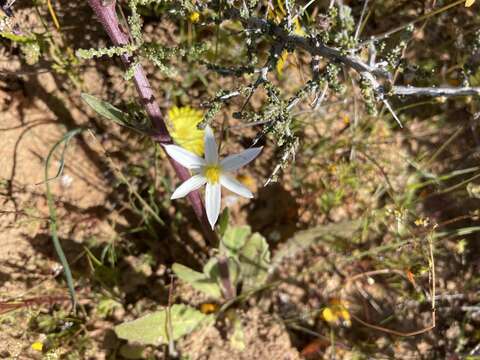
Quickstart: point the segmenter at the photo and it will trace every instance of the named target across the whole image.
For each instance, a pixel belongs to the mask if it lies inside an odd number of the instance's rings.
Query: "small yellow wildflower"
[[[329,323],[336,325],[342,324],[347,327],[351,326],[351,317],[349,312],[345,305],[347,304],[339,299],[332,299],[329,304],[329,306],[324,308],[322,312],[322,318]]]
[[[200,13],[196,12],[192,12],[189,16],[189,19],[191,23],[198,23],[200,19]]]
[[[327,166],[328,171],[332,174],[335,174],[337,171],[337,166],[335,164],[331,164]]]
[[[275,21],[276,23],[280,23],[286,15],[287,13],[285,9],[283,0],[277,0],[277,6],[270,7],[268,10],[268,18]],[[284,66],[285,66],[288,55],[288,51],[284,50],[280,56],[276,66],[276,69],[279,75],[282,75]],[[299,21],[298,17],[295,17],[293,24],[293,32],[295,35],[302,36],[306,35],[306,34]]]
[[[210,314],[214,313],[218,311],[220,307],[218,304],[212,303],[202,303],[200,306],[200,311],[204,314]]]
[[[204,130],[197,129],[197,125],[203,120],[203,113],[199,110],[194,109],[188,106],[184,107],[174,107],[169,110],[168,115],[169,118],[168,129],[174,141],[180,146],[202,157],[204,150]]]
[[[420,217],[414,221],[415,225],[421,227],[419,226],[426,227],[429,225],[429,219],[427,218]]]
[[[39,341],[35,342],[31,345],[31,347],[32,349],[36,351],[41,352],[43,349],[43,343]]]
[[[465,3],[465,7],[469,7],[473,5],[475,2],[475,0],[466,0]]]

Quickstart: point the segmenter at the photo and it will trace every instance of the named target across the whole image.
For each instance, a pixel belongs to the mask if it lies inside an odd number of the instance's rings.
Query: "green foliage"
[[[366,107],[368,114],[372,115],[373,116],[377,114],[376,103],[376,95],[374,90],[374,86],[368,78],[364,76],[362,76],[360,80],[360,87],[363,98],[365,102]]]
[[[0,32],[0,37],[10,40],[14,43],[18,44],[25,58],[25,62],[29,65],[33,65],[37,63],[46,47],[47,43],[43,37],[39,35],[18,35],[13,33],[5,32]]]
[[[207,269],[204,268],[205,272],[201,273],[195,271],[181,264],[175,263],[172,267],[172,271],[182,280],[190,284],[194,288],[199,291],[200,291],[213,298],[221,298],[221,290],[215,277],[211,277],[212,273],[205,273]]]
[[[109,57],[127,55],[132,55],[134,51],[138,50],[138,46],[130,44],[126,44],[128,45],[114,47],[97,49],[93,48],[89,49],[80,49],[76,51],[77,58],[86,59],[92,59],[92,58],[105,56]]]
[[[240,250],[238,254],[238,259],[242,273],[243,285],[244,292],[265,284],[267,279],[270,266],[270,253],[268,245],[264,237],[258,233],[254,233],[246,242],[244,246]]]
[[[242,289],[246,292],[255,288],[261,287],[266,282],[270,265],[270,254],[267,242],[264,237],[257,233],[251,234],[251,230],[249,226],[230,227],[228,226],[223,236],[218,250],[221,256],[226,256],[230,284],[235,288],[238,283],[242,281]],[[177,276],[182,280],[188,283],[194,288],[215,299],[220,299],[225,290],[223,284],[219,267],[219,261],[217,257],[213,257],[206,264],[203,269],[203,273],[197,272],[187,267],[177,263],[173,265],[172,269]]]
[[[129,122],[128,115],[123,112],[109,103],[98,99],[91,95],[83,93],[81,96],[84,101],[94,110],[99,114],[104,117],[110,120],[115,122],[120,125],[126,126]]]
[[[81,59],[129,55],[131,62],[123,77],[130,80],[139,65],[149,61],[160,73],[151,84],[162,97],[160,108],[193,101],[207,109],[202,124],[222,125],[225,149],[229,135],[266,142],[277,158],[276,165],[259,158],[255,177],[275,168],[269,180],[277,180],[277,171],[297,159],[294,172],[285,179],[285,189],[293,204],[284,217],[276,217],[276,209],[262,209],[263,196],[249,209],[248,221],[278,238],[290,238],[279,246],[272,259],[267,241],[248,226],[227,226],[231,217],[226,209],[219,220],[220,242],[217,249],[206,249],[211,257],[200,272],[175,262],[172,268],[176,276],[210,298],[221,308],[217,316],[226,327],[232,349],[242,351],[247,346],[239,307],[267,305],[271,315],[289,326],[296,320],[284,319],[274,295],[258,302],[241,302],[257,290],[272,289],[286,277],[303,285],[316,284],[314,276],[353,276],[358,272],[382,269],[409,276],[407,286],[392,276],[370,285],[375,276],[356,279],[358,286],[365,281],[364,291],[386,290],[393,301],[387,308],[422,306],[429,300],[428,280],[439,287],[438,298],[442,301],[444,283],[457,292],[450,278],[435,281],[432,264],[425,262],[425,233],[436,240],[437,267],[458,258],[465,266],[476,249],[470,237],[478,235],[478,211],[468,208],[480,198],[477,166],[462,167],[462,161],[475,161],[476,125],[478,99],[468,100],[462,110],[458,99],[402,104],[391,98],[392,109],[401,106],[402,116],[410,116],[416,125],[404,133],[372,130],[385,119],[381,102],[394,94],[392,85],[472,85],[480,84],[478,61],[480,31],[463,33],[459,15],[466,11],[461,3],[451,18],[442,15],[434,20],[419,15],[431,5],[404,6],[395,2],[348,2],[352,7],[324,2],[245,1],[239,11],[235,2],[136,0],[116,3],[118,12],[129,15],[127,22],[132,43],[123,46],[76,51]],[[164,247],[163,234],[178,241],[178,220],[188,221],[187,213],[171,212],[171,181],[165,169],[148,159],[165,160],[155,152],[129,157],[118,156],[126,173],[117,176],[119,186],[112,190],[105,208],[117,212],[111,224],[115,239],[129,235],[129,270],[159,279],[153,290],[156,295],[169,269],[155,267],[159,259],[150,252]],[[214,318],[185,305],[175,305],[115,328],[120,338],[156,346],[172,342],[201,326],[211,325]],[[114,242],[104,247],[101,256],[88,245],[82,254],[91,266],[92,294],[100,287],[103,295],[94,297],[93,314],[108,321],[125,300],[137,309],[146,305],[122,287],[123,251],[116,251]],[[32,64],[49,60],[48,69],[73,78],[79,64],[70,47],[60,42],[61,34],[48,31],[38,34],[1,32],[2,40],[22,52],[22,61]],[[115,102],[118,107],[84,92],[81,97],[99,116],[146,135],[152,134],[146,115],[127,86],[124,97]],[[65,313],[35,316],[35,329],[52,341],[45,352],[85,328]],[[58,221],[48,183],[60,177],[64,164],[63,153],[57,173],[49,179],[45,173],[52,237],[72,293],[73,280],[57,234]],[[473,133],[475,137],[465,136],[461,145],[468,153],[453,148],[456,142],[445,141],[438,150],[433,149],[452,128],[449,113],[463,117],[458,134]],[[315,316],[307,322],[301,314],[299,322],[310,335],[331,337],[331,345],[345,331],[332,328],[329,334]],[[420,27],[406,26],[395,35],[369,37],[384,27],[382,21],[396,22],[396,18],[422,20]],[[303,32],[296,31],[287,15],[273,21],[266,12],[266,7],[288,5]],[[122,344],[113,356],[136,358],[144,356],[144,345]],[[275,267],[300,252],[304,253],[279,271],[280,279],[265,286]],[[448,48],[426,49],[430,35],[448,40]],[[283,78],[274,72],[280,55],[290,54]],[[318,289],[315,305],[337,291],[356,291],[338,286],[334,291]],[[373,321],[377,321],[383,306],[374,295],[362,308],[368,315],[369,307],[379,303]],[[308,47],[326,48],[338,55],[332,57],[309,54]],[[310,307],[310,299],[290,297],[293,305],[303,308]],[[37,224],[45,223],[41,213],[24,210],[22,216],[37,217]],[[266,224],[253,223],[263,213],[273,214]],[[154,31],[144,36],[142,13]],[[0,180],[3,193],[11,192],[11,180]],[[357,57],[365,66],[361,71],[347,62]],[[423,288],[408,300],[405,287]],[[444,22],[455,31],[436,34]],[[379,324],[387,326],[397,318],[396,312]],[[479,283],[475,277],[465,273],[466,283]],[[437,201],[447,204],[449,214],[438,208]],[[290,271],[304,260],[305,265],[301,272]],[[366,5],[363,23],[359,18],[362,4]],[[369,20],[374,26],[361,34]],[[364,43],[353,35],[358,28]],[[357,104],[360,89],[364,107]],[[97,209],[81,210],[86,216]],[[352,329],[353,340],[361,328]],[[428,103],[428,112],[417,108]],[[400,168],[400,157],[409,169]],[[432,151],[436,153],[427,161],[423,160]],[[349,99],[339,98],[348,90]],[[47,159],[47,168],[53,157],[51,152]],[[415,44],[420,38],[421,54]],[[376,118],[365,116],[364,108]],[[467,286],[457,291],[468,294]],[[178,255],[177,247],[168,254]],[[231,113],[236,120],[229,123]]]
[[[239,252],[245,245],[248,236],[251,232],[250,226],[239,226],[235,227],[228,227],[220,243],[219,251],[224,254],[231,257],[237,257]]]
[[[36,41],[35,37],[28,36],[24,35],[20,35],[12,33],[6,32],[0,32],[0,36],[4,38],[8,39],[16,43],[23,44],[31,43]]]
[[[87,346],[90,340],[84,336],[78,336],[82,323],[80,319],[70,316],[65,310],[60,310],[45,314],[36,314],[29,319],[29,328],[35,332],[43,334],[45,338],[43,342],[45,346],[44,351],[54,350],[64,344],[74,340],[75,342],[75,352],[83,352]]]
[[[77,57],[84,59],[90,59],[105,56],[109,57],[118,56],[129,56],[130,66],[125,72],[124,79],[129,80],[133,77],[136,66],[144,59],[148,60],[152,63],[165,75],[171,77],[178,75],[176,67],[169,62],[173,58],[187,57],[189,61],[196,61],[207,49],[206,43],[190,44],[183,46],[166,47],[156,42],[145,42],[142,32],[143,22],[140,12],[139,6],[144,8],[153,7],[154,10],[164,1],[152,0],[130,0],[128,4],[130,8],[131,14],[128,18],[128,24],[133,42],[125,45],[105,48],[78,49],[76,52]],[[190,12],[194,10],[193,5],[187,1],[183,1],[181,7],[189,9]]]
[[[73,282],[73,278],[69,264],[64,252],[58,236],[58,231],[57,214],[53,196],[50,187],[50,182],[60,176],[64,167],[64,157],[69,141],[74,137],[80,133],[83,129],[75,129],[66,133],[50,150],[46,159],[44,171],[44,176],[46,188],[46,194],[50,220],[50,232],[56,253],[62,265],[70,294],[74,312],[76,311],[77,301]],[[55,177],[49,177],[49,172],[50,162],[57,148],[64,143],[64,148],[61,155],[60,165],[56,174]]]
[[[80,95],[84,101],[94,110],[100,115],[120,125],[134,130],[139,132],[143,134],[149,132],[149,127],[137,122],[128,114],[124,112],[107,102],[99,99],[89,94],[84,93]]]
[[[99,314],[102,318],[107,318],[107,317],[112,315],[115,310],[115,309],[122,308],[122,304],[115,300],[107,297],[104,297],[99,300],[97,307],[97,310]]]
[[[213,320],[213,315],[206,315],[195,309],[186,305],[175,304],[170,309],[166,308],[147,315],[130,322],[123,323],[115,327],[115,332],[119,338],[145,345],[156,345],[167,344],[171,341],[175,341],[193,331],[200,326],[205,326],[211,324]],[[168,330],[171,326],[171,332]]]
[[[332,7],[329,12],[329,16],[331,20],[332,26],[330,30],[330,39],[333,45],[338,47],[342,49],[348,49],[352,48],[356,46],[356,41],[353,35],[355,27],[355,21],[352,15],[351,8],[345,5],[340,5],[337,7]]]
[[[117,284],[119,274],[118,273],[115,268],[106,265],[101,261],[95,257],[89,249],[85,247],[85,251],[87,255],[87,259],[93,272],[95,280],[98,281],[106,287],[111,288]]]

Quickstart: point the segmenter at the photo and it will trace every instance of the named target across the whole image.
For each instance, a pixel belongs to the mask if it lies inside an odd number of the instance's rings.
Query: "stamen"
[[[219,166],[217,165],[207,165],[204,170],[204,175],[207,179],[209,183],[218,183],[220,178],[221,170]]]

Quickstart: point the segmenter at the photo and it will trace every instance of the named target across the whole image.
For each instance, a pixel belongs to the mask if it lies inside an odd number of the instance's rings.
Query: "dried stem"
[[[141,65],[137,64],[135,68],[133,79],[142,103],[153,124],[155,131],[152,137],[157,142],[161,144],[167,144],[173,142],[165,124],[163,116],[155,99],[152,89]],[[89,5],[91,6],[101,24],[115,46],[123,46],[129,43],[129,35],[120,28],[115,9],[115,0],[110,4],[102,5],[102,0],[88,0]],[[206,237],[212,245],[216,243],[216,235],[210,227],[199,191],[190,192],[188,198],[199,221]],[[180,180],[185,182],[190,176],[189,171],[169,157],[169,160]],[[125,53],[121,58],[126,67],[132,66],[132,58]]]
[[[242,18],[238,9],[230,8],[227,14],[230,18],[241,21],[245,28],[251,30],[259,30],[271,36],[276,41],[308,52],[315,57],[323,57],[332,61],[340,63],[364,76],[368,75],[369,79],[374,79],[374,89],[377,95],[381,98],[384,96],[415,96],[440,97],[480,96],[480,87],[441,88],[433,87],[393,86],[387,93],[387,89],[380,85],[378,78],[382,78],[391,81],[392,76],[387,70],[375,63],[367,63],[357,56],[353,54],[347,54],[337,49],[325,45],[314,39],[290,33],[281,26],[265,19],[256,17]],[[457,2],[434,12],[443,11],[461,2]]]
[[[399,86],[394,86],[392,89],[392,93],[398,96],[414,96],[437,97],[449,97],[472,96],[480,96],[480,87],[421,87]]]

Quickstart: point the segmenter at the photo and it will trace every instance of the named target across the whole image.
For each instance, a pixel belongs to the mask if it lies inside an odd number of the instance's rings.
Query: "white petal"
[[[205,201],[207,216],[209,222],[213,230],[220,213],[221,201],[221,187],[220,183],[212,184],[207,182],[205,196]]]
[[[263,147],[255,147],[253,148],[249,148],[238,154],[230,155],[223,159],[220,163],[224,171],[234,171],[247,164],[257,157],[260,153]]]
[[[218,162],[218,149],[212,129],[207,125],[205,128],[205,159],[207,164],[217,164]]]
[[[229,176],[225,175],[221,175],[220,179],[220,183],[229,190],[243,197],[249,198],[253,198],[253,195],[251,191],[246,187],[235,179]]]
[[[199,188],[207,182],[207,180],[204,176],[200,175],[195,175],[190,178],[181,184],[174,192],[171,197],[171,199],[176,199],[181,198],[185,196],[192,191],[197,189]]]
[[[191,169],[199,168],[205,165],[205,161],[200,157],[176,145],[164,145],[165,150],[169,156],[186,168]]]

